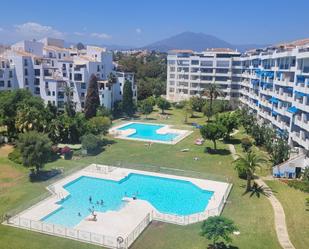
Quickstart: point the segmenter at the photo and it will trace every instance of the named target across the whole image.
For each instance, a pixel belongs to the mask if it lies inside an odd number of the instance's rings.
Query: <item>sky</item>
[[[221,39],[234,44],[269,44],[305,38],[309,38],[309,0],[258,0],[254,1],[246,0],[108,0],[54,0],[50,1],[28,0],[7,0],[0,3],[0,42],[6,44],[25,39],[37,39],[47,36],[61,38],[71,42],[81,42],[100,45],[111,44],[140,47],[185,31],[200,32],[216,36]]]

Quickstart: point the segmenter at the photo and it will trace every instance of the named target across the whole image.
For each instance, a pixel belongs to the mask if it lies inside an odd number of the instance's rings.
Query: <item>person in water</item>
[[[79,211],[78,216],[81,217],[81,213]]]
[[[104,200],[103,202],[102,198],[100,204],[103,205],[104,204]]]
[[[89,202],[92,203],[92,198],[93,197],[89,196]]]

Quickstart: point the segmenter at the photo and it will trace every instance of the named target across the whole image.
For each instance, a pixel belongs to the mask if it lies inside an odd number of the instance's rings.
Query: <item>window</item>
[[[0,81],[0,87],[4,87],[4,81]]]
[[[62,98],[60,99],[64,98],[64,92],[58,92],[58,98]]]
[[[84,102],[81,102],[81,106],[83,109],[85,105]]]
[[[217,67],[229,67],[230,64],[229,61],[228,61],[221,60],[217,61],[217,65],[216,63]]]
[[[97,72],[100,72],[100,65],[97,65]]]
[[[86,89],[86,83],[81,83],[81,89]]]
[[[72,80],[72,73],[69,74],[69,79]]]
[[[72,82],[70,82],[70,87],[73,88],[74,88],[74,83]]]
[[[40,69],[34,69],[34,75],[36,76],[40,76]]]
[[[27,76],[28,76],[28,71],[26,67],[24,70],[24,75]]]
[[[24,66],[28,66],[28,60],[26,59],[24,59]]]
[[[40,79],[39,78],[35,78],[34,84],[36,85],[40,85]]]
[[[213,61],[201,61],[201,66],[212,67],[213,65]]]
[[[191,65],[199,65],[199,60],[191,60]]]
[[[11,86],[11,82],[12,81],[8,80],[7,85],[8,88],[12,87]]]
[[[82,99],[84,96],[85,98],[85,93],[83,91],[81,94]]]
[[[74,75],[74,80],[77,81],[82,81],[82,74],[78,73],[77,73],[75,74]]]
[[[13,78],[13,72],[11,71],[9,71],[9,78]]]
[[[36,94],[40,94],[40,88],[39,87],[35,87],[35,89],[34,93]]]
[[[55,96],[55,91],[52,91],[52,96]]]
[[[51,92],[49,90],[47,93],[47,96],[51,96]]]
[[[45,82],[45,88],[49,88],[49,83],[47,82]]]
[[[61,59],[61,53],[58,53],[58,58]]]
[[[25,85],[28,85],[28,78],[25,78]]]
[[[66,70],[66,64],[62,64],[62,69],[65,70]]]

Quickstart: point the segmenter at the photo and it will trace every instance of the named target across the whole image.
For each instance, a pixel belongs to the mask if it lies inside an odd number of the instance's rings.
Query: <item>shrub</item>
[[[186,106],[187,102],[185,101],[179,101],[181,102],[174,103],[174,107],[177,109],[182,109]]]
[[[95,154],[100,151],[101,140],[94,135],[92,134],[86,134],[88,135],[84,135],[81,139],[82,144],[82,148],[85,150],[87,150],[87,154]]]
[[[252,145],[252,141],[249,139],[251,138],[245,137],[241,139],[241,145],[243,149],[244,152],[247,152],[251,149]]]
[[[64,156],[65,161],[66,160],[70,160],[72,157],[73,153],[70,147],[66,146],[61,149],[61,154],[65,155]]]
[[[10,152],[8,156],[9,160],[10,160],[15,163],[20,164],[22,164],[22,156],[20,150],[17,148],[15,148],[11,153]]]
[[[301,191],[309,193],[309,182],[304,181],[292,180],[290,181],[288,181],[288,186],[292,187]]]

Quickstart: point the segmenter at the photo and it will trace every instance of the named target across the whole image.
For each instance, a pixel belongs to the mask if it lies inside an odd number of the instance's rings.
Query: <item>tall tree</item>
[[[123,108],[123,112],[130,116],[134,113],[134,107],[133,96],[132,85],[130,81],[126,80],[123,87],[123,98],[122,102]]]
[[[98,88],[97,77],[93,74],[92,74],[89,81],[89,85],[87,91],[85,106],[85,116],[88,120],[89,119],[95,116],[96,114],[97,109],[100,105],[99,91]]]
[[[0,91],[0,125],[6,126],[8,135],[9,138],[13,138],[17,137],[18,132],[15,125],[16,115],[18,107],[24,100],[33,98],[32,94],[28,91],[23,89],[17,89],[19,90],[7,91]]]
[[[209,105],[210,103],[210,109],[212,112],[213,106],[213,100],[217,99],[219,96],[223,95],[221,90],[219,88],[217,84],[214,84],[210,83],[212,84],[207,84],[207,86],[204,91],[203,95],[207,97],[207,99],[208,97],[210,101]]]
[[[214,248],[218,248],[218,244],[219,239],[221,239],[228,243],[232,241],[231,237],[230,236],[233,232],[237,230],[237,228],[233,221],[227,218],[220,216],[213,216],[215,217],[210,217],[202,223],[201,232],[200,234],[208,239],[208,240],[212,240],[213,249]]]
[[[64,92],[66,97],[65,110],[67,112],[68,116],[73,117],[74,117],[76,113],[75,108],[75,106],[72,100],[72,98],[73,88],[68,85],[68,83],[66,83],[66,85],[64,87]]]
[[[217,148],[216,144],[216,140],[223,138],[223,137],[226,132],[226,128],[220,124],[216,123],[209,123],[201,127],[200,132],[201,134],[204,139],[208,139],[212,141],[214,146],[214,150],[218,149]]]
[[[247,182],[246,188],[246,192],[248,192],[252,190],[251,182],[253,178],[255,172],[257,168],[261,167],[263,162],[265,162],[266,161],[255,153],[251,151],[249,151],[243,156],[239,156],[233,163],[235,166],[235,168],[238,172],[239,175],[242,171],[243,172],[246,174]]]
[[[171,104],[170,106],[170,102],[169,102],[165,99],[161,97],[158,97],[156,103],[157,101],[157,105],[161,110],[162,114],[164,114],[164,111],[168,109],[169,107],[170,109]]]
[[[19,135],[18,146],[22,156],[22,161],[24,166],[29,167],[35,167],[37,172],[41,169],[48,160],[50,155],[51,149],[51,142],[49,138],[48,138],[46,134],[35,132],[37,131],[29,131],[31,132],[24,133]]]
[[[149,115],[153,110],[153,104],[151,99],[147,98],[147,99],[141,101],[140,109],[142,113],[146,116],[146,120],[147,119],[147,115]]]

